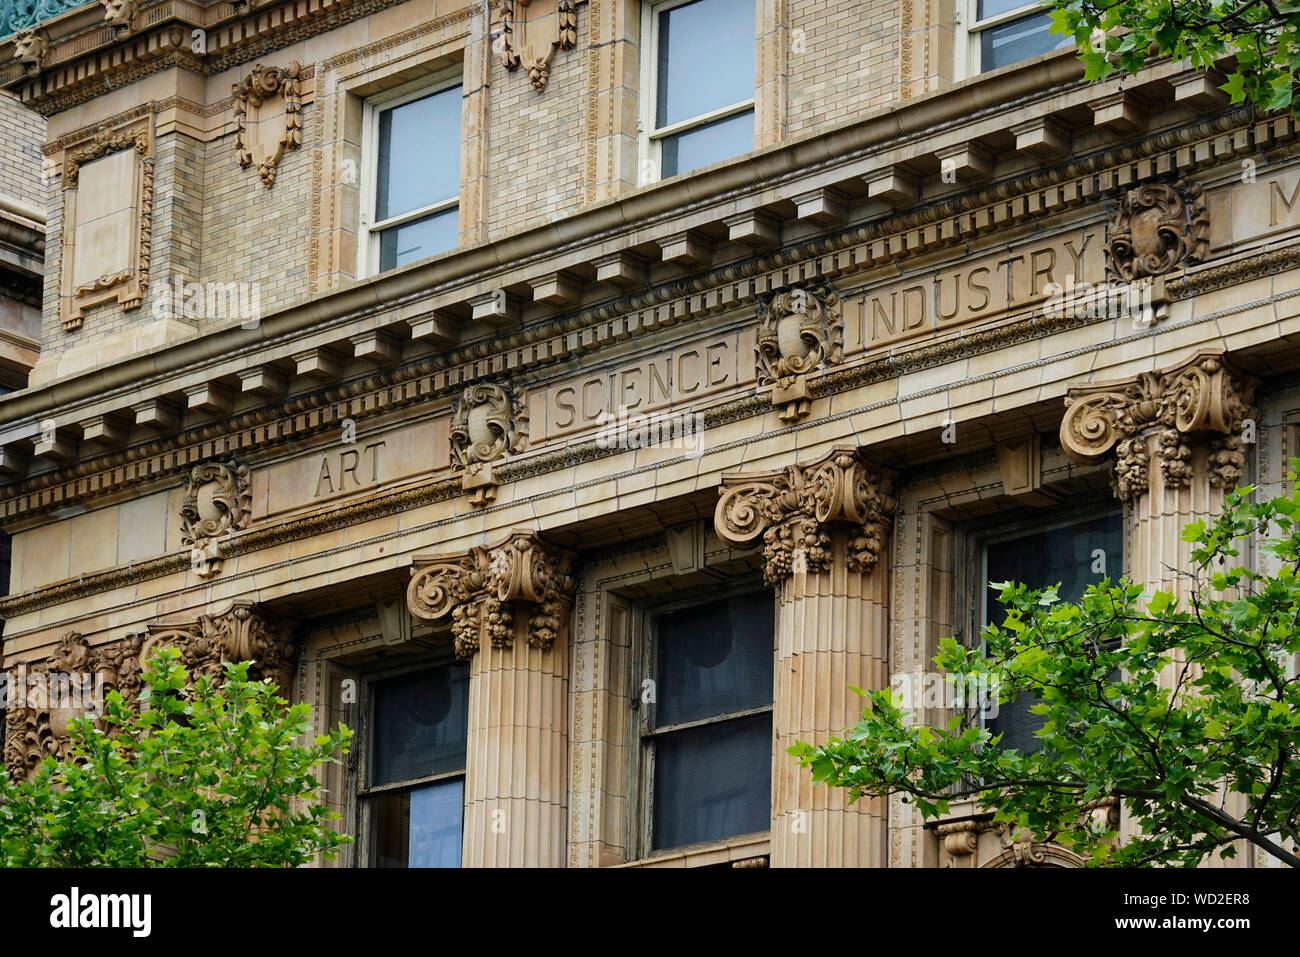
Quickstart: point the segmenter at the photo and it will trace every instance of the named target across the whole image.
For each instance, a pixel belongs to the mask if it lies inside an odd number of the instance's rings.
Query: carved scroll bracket
[[[527,439],[527,413],[523,394],[507,384],[482,383],[467,387],[455,403],[450,432],[453,458],[462,481],[462,490],[474,492],[469,503],[475,507],[483,507],[495,500],[497,483],[491,464],[525,448]]]
[[[521,632],[530,646],[546,651],[563,635],[576,585],[572,572],[573,553],[542,541],[534,531],[516,531],[496,547],[479,547],[448,556],[416,556],[413,561],[412,578],[407,591],[407,605],[413,617],[436,624],[450,620],[456,656],[468,660],[486,640],[495,648],[507,648]]]
[[[1128,502],[1149,488],[1151,465],[1157,465],[1167,487],[1190,485],[1193,441],[1209,441],[1211,487],[1229,489],[1239,482],[1245,466],[1244,423],[1255,417],[1254,396],[1258,381],[1233,369],[1221,353],[1199,353],[1190,360],[1163,372],[1141,373],[1133,379],[1070,389],[1066,396],[1067,411],[1059,429],[1063,449],[1070,458],[1083,463],[1096,463],[1114,454],[1115,464],[1112,481],[1117,498]]]
[[[757,352],[759,388],[768,395],[774,407],[779,408],[781,421],[795,422],[809,413],[810,403],[807,382],[809,375],[841,361],[843,352],[843,321],[838,294],[827,284],[810,288],[796,288],[776,293],[760,313]]]
[[[850,572],[869,573],[882,554],[895,504],[892,473],[870,464],[857,449],[836,449],[824,458],[806,466],[793,465],[776,472],[757,474],[739,473],[724,475],[714,518],[715,531],[722,541],[735,548],[752,548],[762,540],[765,578],[770,585],[777,586],[792,574],[824,572],[832,563],[832,526],[841,525],[848,532],[846,561]]]
[[[246,527],[251,513],[251,482],[247,466],[233,458],[225,462],[211,462],[195,466],[187,477],[187,493],[180,511],[182,543],[191,547],[194,571],[201,577],[211,577],[221,571],[223,557],[220,539]]]
[[[1108,268],[1118,278],[1129,282],[1168,273],[1179,267],[1203,261],[1209,249],[1209,217],[1202,186],[1183,179],[1173,184],[1149,183],[1124,192],[1110,226],[1106,252]]]

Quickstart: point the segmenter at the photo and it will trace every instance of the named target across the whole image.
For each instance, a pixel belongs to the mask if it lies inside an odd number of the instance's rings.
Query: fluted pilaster
[[[571,553],[543,542],[534,532],[515,532],[499,545],[445,556],[416,556],[407,595],[409,610],[419,620],[450,623],[457,656],[471,661],[463,858],[464,866],[563,866],[566,856],[568,622],[574,589]]]
[[[763,475],[726,475],[714,520],[720,538],[736,547],[763,545],[766,580],[778,593],[771,836],[772,866],[882,866],[886,860],[885,803],[863,800],[849,807],[845,790],[812,785],[811,776],[785,752],[795,740],[821,742],[857,723],[864,702],[849,686],[870,689],[887,686],[887,570],[880,561],[892,509],[891,476],[867,463],[857,450],[837,450],[818,462]]]

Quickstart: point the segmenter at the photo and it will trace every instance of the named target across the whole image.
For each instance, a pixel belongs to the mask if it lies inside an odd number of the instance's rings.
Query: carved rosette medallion
[[[300,64],[294,60],[285,68],[256,65],[251,73],[233,87],[237,128],[235,147],[240,167],[245,169],[256,164],[261,181],[268,188],[274,184],[278,165],[286,151],[296,150],[301,144]],[[264,105],[278,96],[283,96],[283,125],[281,134],[273,147],[265,144],[266,134],[255,120]]]
[[[549,78],[549,67],[557,51],[574,49],[577,41],[577,17],[575,0],[499,0],[496,6],[496,27],[493,51],[504,68],[512,72],[522,65],[527,65],[530,83],[538,93],[544,92]],[[554,20],[553,26],[547,22],[552,16]]]
[[[1117,498],[1129,502],[1149,487],[1153,455],[1166,487],[1188,486],[1191,481],[1192,442],[1199,436],[1209,439],[1210,485],[1215,488],[1230,489],[1240,481],[1245,463],[1243,423],[1255,416],[1253,402],[1258,380],[1234,371],[1220,354],[1202,354],[1166,372],[1143,373],[1129,381],[1070,389],[1066,396],[1067,411],[1060,428],[1061,447],[1075,462],[1096,463],[1114,453],[1115,463],[1112,482]]]
[[[195,466],[186,479],[188,490],[180,511],[183,544],[188,545],[196,555],[195,572],[205,577],[220,573],[223,556],[219,540],[247,526],[251,510],[251,484],[248,467],[234,459],[224,462],[212,462]]]
[[[780,418],[784,421],[796,421],[808,414],[811,405],[806,384],[809,375],[841,361],[843,350],[843,321],[839,297],[828,284],[814,289],[796,288],[776,293],[760,313],[757,352],[757,369],[760,388],[768,392],[773,405],[781,409]]]
[[[450,556],[416,556],[407,593],[407,605],[414,618],[433,623],[450,622],[456,657],[470,659],[485,641],[495,648],[507,648],[521,632],[530,646],[547,651],[564,632],[577,583],[572,575],[573,553],[546,543],[531,531],[516,531],[497,547],[478,547]]]
[[[1122,280],[1129,281],[1166,274],[1179,267],[1203,261],[1209,246],[1209,217],[1201,185],[1181,180],[1173,185],[1153,183],[1130,189],[1121,198],[1118,209],[1110,224],[1106,254],[1109,269]]]
[[[466,387],[454,405],[450,434],[453,458],[462,480],[462,490],[474,492],[470,502],[475,507],[485,506],[495,499],[498,482],[492,472],[492,464],[511,454],[522,451],[526,444],[527,432],[526,407],[523,394],[506,385],[483,383]]]
[[[721,540],[734,548],[752,548],[762,541],[765,580],[776,587],[793,574],[822,572],[830,568],[832,560],[832,529],[839,525],[846,530],[846,560],[849,571],[868,574],[881,557],[896,501],[892,493],[893,474],[869,464],[857,449],[837,449],[818,462],[805,466],[793,465],[773,473],[724,475],[714,518],[715,530]]]

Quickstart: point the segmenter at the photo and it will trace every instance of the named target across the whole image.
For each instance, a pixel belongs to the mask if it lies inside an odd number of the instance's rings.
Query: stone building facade
[[[990,611],[985,577],[994,566],[1086,583],[1100,550],[1111,574],[1177,587],[1181,527],[1243,478],[1278,489],[1299,437],[1300,139],[1291,116],[1262,118],[1228,105],[1215,77],[1163,60],[1136,77],[1089,84],[1032,5],[880,0],[834,5],[808,0],[105,0],[21,24],[0,45],[0,83],[41,119],[46,228],[40,347],[28,387],[0,398],[0,520],[15,548],[9,595],[0,602],[5,668],[96,670],[129,690],[150,647],[178,645],[194,669],[248,657],[320,719],[358,728],[355,751],[324,788],[356,843],[342,865],[997,866],[1080,863],[1067,850],[1002,833],[969,808],[927,825],[902,801],[847,804],[794,765],[785,748],[854,723],[860,700],[849,690],[922,677],[943,636],[973,637]],[[9,710],[4,759],[12,774],[63,748],[59,708]],[[917,705],[926,722],[948,713],[940,701]]]

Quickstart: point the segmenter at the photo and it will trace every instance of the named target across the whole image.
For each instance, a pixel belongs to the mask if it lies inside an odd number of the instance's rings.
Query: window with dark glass
[[[373,106],[370,135],[373,143],[373,208],[366,217],[366,272],[386,271],[454,248],[458,246],[462,100],[462,85],[457,81],[426,89]]]
[[[973,72],[985,72],[1072,45],[1073,39],[1050,32],[1051,18],[1039,3],[1025,3],[1021,0],[973,0],[973,16],[968,30],[977,67]]]
[[[368,781],[362,795],[368,810],[370,837],[370,862],[377,867],[460,867],[461,858],[468,707],[468,665],[458,662],[414,671],[370,684],[370,750],[367,762]]]
[[[651,33],[653,108],[648,127],[647,149],[650,168],[662,179],[753,151],[754,134],[755,32],[756,10],[753,0],[690,0],[659,4],[651,8],[649,27]]]
[[[991,587],[991,583],[1013,581],[1038,589],[1059,584],[1058,598],[1063,601],[1078,601],[1089,586],[1107,578],[1114,582],[1121,577],[1123,565],[1122,516],[1119,512],[1056,526],[986,543],[983,548],[984,588],[982,624],[1001,623],[1006,612],[998,600],[999,590]],[[996,715],[985,718],[985,728],[995,735],[1003,734],[1001,746],[1027,753],[1037,751],[1042,743],[1035,733],[1043,727],[1044,719],[1028,710],[1040,699],[1031,693],[1020,695],[1010,702],[1001,704]]]
[[[653,618],[649,658],[654,693],[644,712],[642,735],[649,788],[649,837],[651,850],[672,848],[768,830],[770,823],[774,634],[773,601],[769,593],[759,592],[659,614]]]

